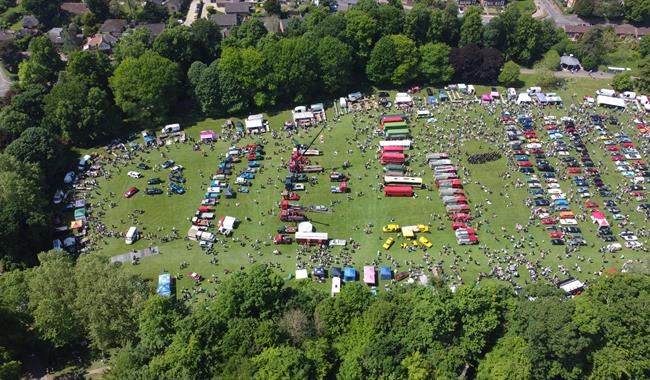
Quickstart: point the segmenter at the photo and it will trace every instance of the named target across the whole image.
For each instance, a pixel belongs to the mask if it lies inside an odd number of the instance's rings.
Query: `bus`
[[[405,149],[410,149],[411,145],[411,140],[393,140],[389,141],[383,140],[378,143],[381,148],[389,146],[400,146],[404,148]]]
[[[385,130],[402,129],[408,128],[408,124],[405,122],[389,122],[383,124],[383,127]]]
[[[388,138],[402,139],[411,135],[408,129],[394,129],[392,130],[386,130],[384,135]]]
[[[387,186],[409,186],[419,188],[423,187],[423,182],[422,178],[418,177],[400,177],[384,176],[384,184]]]

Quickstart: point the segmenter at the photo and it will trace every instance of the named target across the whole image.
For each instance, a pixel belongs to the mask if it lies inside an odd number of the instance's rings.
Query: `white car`
[[[571,218],[568,218],[564,219],[560,219],[559,221],[561,225],[576,225],[578,224],[576,219]]]
[[[141,178],[142,176],[142,174],[136,171],[130,171],[126,174],[130,177],[133,178]]]
[[[628,241],[625,243],[625,247],[634,249],[643,247],[643,244],[637,241]]]
[[[623,220],[626,218],[621,214],[613,214],[612,217],[615,220]]]
[[[172,167],[169,169],[173,172],[178,172],[184,170],[184,167],[181,165],[177,165]]]
[[[298,191],[305,190],[305,188],[304,184],[300,183],[295,183],[297,184],[293,184],[292,190],[294,191]]]
[[[624,157],[628,160],[640,160],[642,159],[640,155],[637,153],[629,153],[624,155]]]

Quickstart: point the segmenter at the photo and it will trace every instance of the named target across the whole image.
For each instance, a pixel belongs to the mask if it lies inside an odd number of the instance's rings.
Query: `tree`
[[[481,16],[482,12],[481,8],[475,6],[471,6],[466,10],[462,20],[460,31],[460,40],[459,44],[461,47],[472,43],[480,45],[483,41],[483,26]]]
[[[404,34],[411,39],[415,41],[418,46],[425,44],[429,39],[429,32],[431,25],[432,11],[427,7],[420,4],[416,4],[411,11],[406,14],[404,26]]]
[[[408,375],[408,380],[424,380],[432,378],[433,372],[432,364],[428,361],[426,357],[422,355],[419,351],[414,352],[414,353],[402,360],[401,365],[407,369]]]
[[[109,2],[106,0],[85,0],[85,2],[91,12],[96,15],[98,19],[104,19],[108,17],[109,11]]]
[[[19,64],[22,60],[21,51],[13,40],[6,40],[4,41],[0,41],[0,60],[3,64],[6,69],[13,73],[17,72]]]
[[[64,73],[45,99],[45,108],[47,116],[44,120],[44,125],[48,126],[54,130],[60,132],[64,141],[84,146],[102,137],[111,135],[120,130],[120,121],[119,112],[113,104],[107,91],[98,87],[91,87],[74,75],[70,76]],[[90,82],[94,80],[88,77],[86,81]]]
[[[350,44],[353,48],[359,60],[364,63],[369,59],[371,50],[372,50],[375,43],[375,39],[377,27],[376,21],[365,13],[355,9],[345,12],[346,24],[346,28],[345,35]]]
[[[127,58],[137,58],[144,54],[150,46],[151,34],[149,29],[142,27],[140,27],[124,33],[115,47],[113,56],[118,63],[121,62]]]
[[[20,63],[19,68],[19,79],[22,84],[27,84],[38,83],[45,84],[54,81],[58,72],[62,65],[58,54],[53,44],[47,37],[41,36],[33,38],[30,42],[28,50],[30,54],[29,59]]]
[[[593,0],[576,0],[574,7],[574,11],[578,16],[583,17],[589,17],[593,16],[594,12],[594,7],[595,1]]]
[[[313,336],[314,330],[313,324],[308,315],[304,311],[297,309],[292,309],[285,312],[278,324],[280,328],[284,330],[285,334],[289,336],[292,342],[295,346],[299,346]]]
[[[153,43],[153,50],[161,56],[179,64],[180,68],[184,71],[188,69],[192,62],[196,60],[196,53],[193,44],[193,37],[189,27],[183,26],[178,26],[173,28],[167,28],[157,36]]]
[[[194,51],[195,59],[207,64],[218,58],[220,50],[221,32],[215,23],[206,19],[200,19],[193,22],[190,28],[192,43],[194,46]]]
[[[490,352],[486,354],[485,358],[479,365],[477,377],[478,380],[488,380],[492,379],[497,380],[525,380],[531,378],[532,364],[527,352],[529,349],[524,339],[518,336],[508,335],[499,340],[494,348]]]
[[[352,80],[353,58],[353,52],[350,46],[333,37],[327,36],[319,41],[317,49],[318,61],[320,65],[320,75],[323,82],[324,88],[329,94],[335,94],[345,90]]]
[[[207,116],[213,117],[221,115],[224,113],[221,102],[220,81],[218,65],[218,61],[214,61],[209,67],[201,62],[194,62],[190,68],[188,74],[188,78],[192,87],[194,96],[200,106],[202,112]]]
[[[490,83],[497,80],[503,64],[503,60],[499,51],[492,48],[479,48],[475,43],[461,48],[452,49],[449,60],[453,67],[456,78],[463,82],[468,83],[477,82]]]
[[[297,17],[290,17],[287,23],[287,27],[285,33],[287,37],[298,37],[304,35],[307,31],[307,25],[303,18]]]
[[[239,47],[244,48],[256,46],[258,41],[262,39],[268,32],[262,21],[256,18],[249,18],[240,25],[232,28],[228,36],[224,39],[223,44],[226,47]]]
[[[272,88],[266,90],[269,79],[269,72],[268,63],[262,53],[252,48],[241,49],[235,48],[226,48],[218,61],[219,83],[219,91],[221,95],[221,103],[227,113],[237,113],[245,110],[252,104],[261,105],[273,104],[276,91]]]
[[[624,3],[625,6],[624,11],[625,17],[630,20],[635,22],[640,23],[644,22],[650,19],[650,1],[646,0],[631,0]]]
[[[513,85],[513,84],[518,82],[520,73],[520,67],[516,63],[512,61],[507,61],[504,65],[502,70],[498,77],[498,81],[503,84],[507,86]]]
[[[266,60],[270,66],[270,80],[276,90],[277,97],[282,100],[291,100],[299,103],[305,101],[316,91],[319,86],[318,65],[318,57],[316,52],[312,47],[311,41],[302,36],[295,38],[288,38],[282,39],[276,43],[266,46],[263,53]]]
[[[49,219],[46,196],[43,191],[44,180],[37,166],[33,164],[22,163],[12,156],[7,154],[0,154],[0,183],[11,191],[0,192],[0,222],[4,226],[0,230],[0,245],[3,249],[0,256],[12,258],[18,261],[33,262],[32,253],[42,249],[44,241],[48,241],[50,228],[47,228]]]
[[[33,121],[30,116],[24,113],[17,110],[14,107],[10,106],[3,108],[0,112],[0,129],[6,131],[9,135],[13,139],[17,138],[21,133],[32,125],[33,125]]]
[[[75,305],[83,326],[88,330],[88,336],[93,347],[102,351],[121,346],[135,338],[137,330],[137,322],[147,290],[140,278],[134,277],[112,264],[105,258],[94,255],[84,255],[79,258],[74,273],[77,290]]]
[[[84,335],[83,326],[74,305],[77,287],[74,276],[75,272],[74,265],[68,256],[53,252],[39,255],[40,266],[35,267],[29,279],[29,301],[34,321],[34,326],[44,340],[50,343],[56,348],[61,348],[79,343]]]
[[[343,41],[345,37],[347,24],[347,19],[345,13],[341,13],[337,12],[337,13],[327,15],[315,25],[311,26],[307,24],[308,31],[312,33],[316,37],[320,39],[327,36],[331,36]],[[308,15],[312,14],[311,11]]]
[[[79,28],[76,24],[72,23],[64,27],[62,32],[63,38],[63,44],[62,49],[65,53],[69,54],[76,51],[80,50],[82,40],[78,36],[81,32]]]
[[[556,71],[560,67],[561,59],[559,53],[555,50],[549,50],[543,57],[536,65],[536,67],[552,71]]]
[[[30,127],[23,132],[19,138],[15,140],[6,148],[5,153],[13,156],[21,162],[37,164],[44,173],[55,173],[62,168],[63,161],[60,159],[62,152],[62,147],[51,132],[45,129],[38,127]]]
[[[441,34],[441,41],[445,43],[449,46],[457,46],[460,35],[460,22],[458,18],[458,8],[455,1],[448,1],[445,8],[441,14],[440,22],[439,25],[442,31]],[[437,24],[437,22],[432,22],[432,25]]]
[[[306,359],[302,351],[292,347],[284,346],[280,347],[275,347],[266,349],[252,360],[257,368],[254,379],[265,380],[296,379],[307,379],[311,378],[313,370],[310,361]]]
[[[629,91],[634,89],[634,85],[632,77],[629,72],[619,73],[615,74],[612,81],[612,85],[613,89],[619,92]]]
[[[176,102],[180,85],[180,72],[177,64],[153,52],[148,52],[137,58],[127,58],[115,69],[115,73],[109,80],[110,86],[115,96],[115,102],[133,121],[140,122],[146,125],[161,122]]]
[[[108,88],[108,79],[112,73],[112,66],[110,60],[107,55],[100,52],[82,51],[84,52],[76,52],[69,55],[66,70],[67,75],[75,81],[79,81],[90,87]]]
[[[32,14],[42,23],[49,25],[54,25],[60,14],[60,6],[63,2],[63,0],[22,0],[21,3],[22,7],[28,12]]]
[[[376,83],[383,84],[391,83],[395,85],[402,85],[412,80],[416,77],[418,68],[418,52],[414,42],[407,37],[402,35],[389,35],[381,38],[374,47],[367,65],[366,70],[369,79]]]
[[[448,82],[453,76],[454,70],[449,61],[449,56],[451,49],[446,45],[442,43],[429,43],[419,47],[420,60],[419,71],[427,80],[430,83],[442,84]]]
[[[264,8],[267,13],[273,15],[280,15],[282,11],[281,9],[281,5],[279,1],[280,0],[270,0],[264,2]]]
[[[638,48],[639,54],[640,54],[642,58],[644,58],[649,55],[650,55],[650,35],[646,35],[641,38],[639,42]]]

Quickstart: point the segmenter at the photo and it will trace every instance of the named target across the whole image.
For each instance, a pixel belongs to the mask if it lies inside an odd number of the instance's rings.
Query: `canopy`
[[[605,106],[621,108],[626,108],[626,105],[624,99],[608,96],[602,95],[598,95],[596,101],[597,105],[602,106],[600,105]]]
[[[296,272],[296,278],[297,280],[306,279],[308,278],[308,273],[306,269],[297,269]]]
[[[356,279],[356,270],[355,268],[347,267],[344,270],[344,281],[355,281]]]
[[[517,104],[519,105],[523,103],[529,103],[532,101],[530,96],[526,93],[520,93],[518,96],[517,100]]]
[[[75,219],[80,219],[85,217],[86,213],[86,209],[84,208],[77,208],[76,210],[75,208],[74,215]]]
[[[546,97],[546,95],[545,95],[540,92],[536,92],[535,95],[535,96],[540,103],[545,103],[547,102]]]
[[[298,231],[301,232],[313,232],[314,229],[312,223],[308,222],[302,222],[298,224]]]
[[[87,202],[83,199],[78,199],[80,200],[76,200],[74,206],[75,204],[75,208],[81,208],[85,207],[86,203]]]
[[[569,279],[558,284],[558,287],[563,290],[567,293],[573,293],[578,290],[582,289],[585,285],[580,281],[576,279]]]
[[[163,273],[165,274],[160,274],[158,278],[158,284],[157,293],[161,296],[170,296],[171,294],[171,277],[169,273]]]
[[[324,267],[320,266],[316,268],[315,268],[313,272],[314,275],[320,277],[325,277],[325,271]]]
[[[200,139],[203,140],[216,140],[217,138],[217,133],[212,130],[208,130],[206,131],[201,131],[200,134]]]
[[[381,266],[379,269],[380,275],[380,279],[383,280],[390,280],[392,276],[392,273],[390,267],[386,266]]]
[[[376,283],[375,272],[375,268],[372,266],[364,266],[364,283],[371,285],[373,285]]]
[[[71,222],[70,227],[71,229],[75,229],[80,228],[83,226],[83,221],[81,220],[75,220]]]
[[[484,101],[488,101],[488,102],[492,100],[492,98],[490,94],[486,94],[482,95],[482,97],[483,102]]]
[[[395,103],[398,104],[403,104],[412,103],[412,97],[406,93],[397,93],[395,99]]]
[[[340,278],[342,273],[342,269],[339,267],[332,267],[331,272],[331,277],[338,277]]]

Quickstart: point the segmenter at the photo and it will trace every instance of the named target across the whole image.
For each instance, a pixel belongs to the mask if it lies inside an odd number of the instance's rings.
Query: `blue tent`
[[[342,269],[339,267],[332,267],[331,272],[331,277],[338,277],[340,278],[342,274]]]
[[[386,266],[381,266],[379,269],[380,275],[380,279],[383,280],[390,280],[392,277],[392,275],[390,267]]]
[[[224,196],[227,198],[234,198],[236,197],[236,193],[231,190],[233,189],[227,188],[224,191]]]
[[[343,280],[346,281],[355,281],[357,276],[355,268],[347,267],[344,270],[344,276]]]
[[[324,267],[320,266],[316,268],[315,268],[313,272],[313,275],[319,277],[324,278],[325,276],[325,271]]]
[[[439,96],[440,101],[445,101],[449,100],[449,98],[445,91],[443,89],[439,89],[441,90],[438,90]]]
[[[437,100],[435,96],[428,96],[428,104],[436,104]]]
[[[171,294],[171,277],[169,273],[159,274],[157,293],[161,296],[170,296]]]

